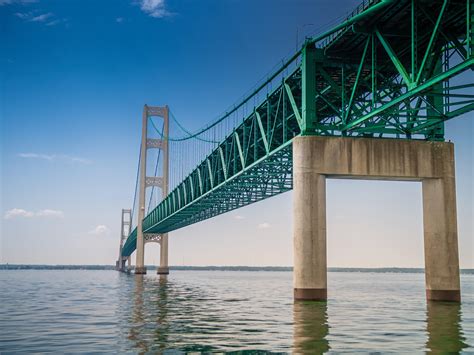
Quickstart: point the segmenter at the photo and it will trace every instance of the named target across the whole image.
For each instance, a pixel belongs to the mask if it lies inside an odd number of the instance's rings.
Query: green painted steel
[[[298,135],[315,135],[444,140],[444,122],[474,109],[474,0],[371,0],[363,3],[342,23],[321,35],[308,40],[296,54],[235,108],[251,101],[268,83],[281,76],[281,84],[270,93],[241,124],[237,127],[143,220],[144,233],[165,233],[264,199],[292,189],[292,139]],[[136,229],[124,244],[123,255],[129,256],[136,248]],[[296,69],[285,75],[285,70],[292,66]],[[220,119],[226,118],[233,110]]]

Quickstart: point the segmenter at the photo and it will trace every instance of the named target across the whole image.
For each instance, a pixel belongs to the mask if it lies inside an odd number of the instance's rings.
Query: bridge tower
[[[116,271],[124,271],[126,270],[125,266],[125,262],[128,261],[128,266],[130,267],[131,260],[130,257],[122,257],[122,251],[124,242],[130,234],[131,230],[132,218],[130,209],[122,209],[121,224],[120,240],[119,255],[118,259],[116,263]]]
[[[158,269],[158,274],[163,275],[169,274],[168,261],[168,233],[159,235],[144,233],[143,228],[143,220],[145,216],[145,210],[146,188],[152,186],[159,187],[162,191],[162,197],[164,198],[168,195],[169,181],[169,151],[168,147],[169,129],[169,110],[168,106],[160,107],[154,107],[145,105],[143,110],[142,121],[142,135],[140,155],[139,192],[137,231],[137,246],[135,274],[146,274],[146,268],[144,264],[144,259],[145,243],[150,242],[156,242],[160,244],[160,265]],[[146,165],[148,149],[161,149],[163,158],[163,163],[162,176],[147,176]],[[151,117],[161,117],[164,121],[162,138],[158,139],[148,138],[148,119]]]

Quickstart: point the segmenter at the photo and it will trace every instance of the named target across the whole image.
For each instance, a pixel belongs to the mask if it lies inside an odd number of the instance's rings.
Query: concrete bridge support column
[[[460,284],[458,250],[456,200],[454,170],[454,160],[452,168],[453,174],[440,179],[426,179],[422,181],[423,201],[423,212],[425,263],[426,294],[427,300],[453,301],[460,301]]]
[[[168,260],[168,233],[166,233],[161,236],[160,247],[160,265],[157,271],[158,275],[168,275],[169,273]]]
[[[425,259],[426,296],[428,300],[460,301],[460,285],[457,234],[454,162],[454,148],[452,143],[389,139],[301,136],[293,141],[294,207],[294,300],[327,300],[326,218],[325,178],[373,179],[408,181],[422,181],[423,189],[423,211]]]
[[[326,248],[326,177],[304,167],[302,162],[312,158],[306,155],[307,151],[300,153],[298,161],[294,161],[294,184],[293,188],[294,192],[294,299],[327,300],[327,271]]]
[[[125,272],[126,270],[126,259],[122,259],[120,262],[120,271]]]

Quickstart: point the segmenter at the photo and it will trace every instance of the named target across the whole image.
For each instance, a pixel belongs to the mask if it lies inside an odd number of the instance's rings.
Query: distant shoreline
[[[115,270],[115,266],[111,265],[38,265],[16,264],[0,264],[0,270]],[[170,266],[170,270],[193,271],[247,271],[251,272],[264,271],[292,271],[293,267],[269,266],[260,267],[258,266]],[[329,267],[328,272],[362,272],[385,273],[424,273],[424,268],[401,268],[393,267],[371,268],[357,268],[335,267]],[[474,269],[461,269],[461,274],[474,274]],[[146,266],[150,270],[156,270],[156,266]]]

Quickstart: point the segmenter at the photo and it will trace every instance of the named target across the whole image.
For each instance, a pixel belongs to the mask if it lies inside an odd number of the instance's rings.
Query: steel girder
[[[444,140],[444,122],[474,109],[474,74],[474,0],[370,0],[362,3],[346,21],[324,35],[307,41],[302,49],[290,61],[301,59],[300,63],[292,73],[282,78],[281,84],[198,165],[143,221],[144,233],[165,233],[292,189],[291,140],[298,135],[356,136],[440,140]],[[136,233],[134,229],[124,246],[124,256],[130,255],[136,247]],[[270,79],[274,78],[289,66],[288,61]]]

